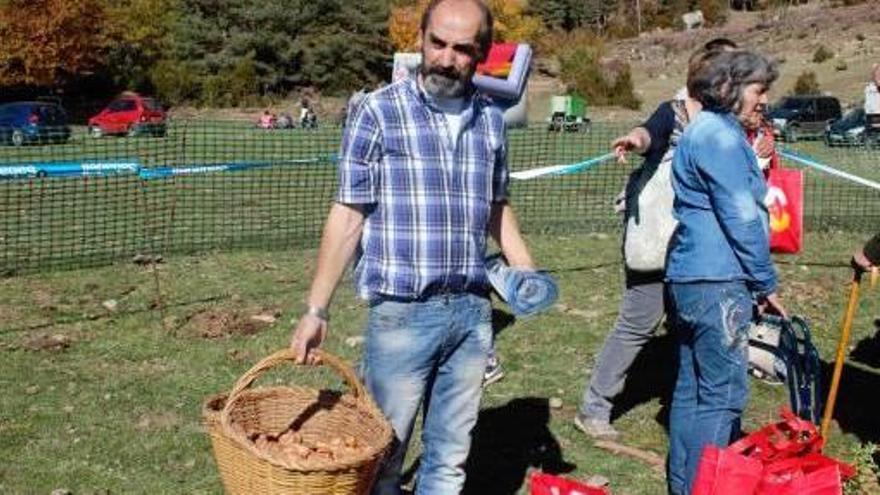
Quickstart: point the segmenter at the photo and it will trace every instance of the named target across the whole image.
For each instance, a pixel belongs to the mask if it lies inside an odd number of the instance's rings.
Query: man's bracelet
[[[316,317],[326,322],[329,322],[330,316],[326,308],[315,306],[309,305],[306,310],[304,314],[307,315],[311,315]]]

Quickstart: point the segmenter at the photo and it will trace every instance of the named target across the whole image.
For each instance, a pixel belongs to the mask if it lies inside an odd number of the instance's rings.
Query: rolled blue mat
[[[558,284],[552,276],[544,271],[526,271],[509,268],[500,253],[486,258],[486,266],[489,282],[502,299],[506,302],[517,317],[528,317],[544,311],[551,307],[558,298]]]

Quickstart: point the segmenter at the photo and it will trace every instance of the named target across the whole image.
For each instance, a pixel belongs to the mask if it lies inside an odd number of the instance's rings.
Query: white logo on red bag
[[[787,210],[788,199],[784,191],[780,188],[774,185],[769,185],[767,194],[765,198],[764,202],[768,209],[770,226],[771,232],[782,232],[788,229],[791,223],[791,217]]]

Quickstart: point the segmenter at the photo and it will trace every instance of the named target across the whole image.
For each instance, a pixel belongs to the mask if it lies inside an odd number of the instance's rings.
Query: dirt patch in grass
[[[602,313],[597,310],[584,310],[569,306],[565,304],[561,303],[555,305],[555,309],[562,313],[571,315],[587,320],[593,320],[599,317]]]
[[[36,352],[57,352],[65,350],[72,344],[72,340],[69,336],[62,334],[38,334],[26,338],[23,344],[23,348]]]
[[[49,290],[42,288],[38,288],[32,291],[32,299],[38,308],[52,310],[57,306],[56,298]]]
[[[0,328],[5,328],[9,325],[11,325],[22,317],[21,316],[19,309],[14,306],[5,304],[0,304]]]
[[[221,308],[211,308],[197,312],[190,317],[184,326],[188,333],[207,339],[212,339],[236,335],[253,335],[261,332],[271,326],[280,315],[279,310],[272,308],[268,309],[244,310],[232,310]]]
[[[793,301],[800,306],[811,306],[816,307],[827,304],[830,301],[834,302],[837,292],[842,292],[839,282],[835,279],[825,279],[799,281],[790,279],[785,281],[782,287],[782,296],[787,300]]]
[[[182,420],[178,415],[170,411],[155,411],[146,413],[140,415],[135,426],[140,431],[144,432],[149,431],[169,429],[181,424]]]

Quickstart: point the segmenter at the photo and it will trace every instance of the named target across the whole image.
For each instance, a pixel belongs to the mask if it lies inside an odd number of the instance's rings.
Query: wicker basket
[[[233,495],[256,494],[360,495],[369,493],[385,453],[393,438],[391,427],[370,398],[351,368],[338,358],[325,352],[319,352],[323,363],[341,375],[350,389],[349,393],[342,394],[326,390],[294,386],[249,388],[252,382],[270,368],[294,360],[293,351],[286,349],[277,352],[259,362],[238,380],[231,393],[211,396],[203,406],[203,418],[211,439],[215,457],[226,493]],[[359,455],[337,460],[311,458],[300,463],[293,459],[277,459],[258,449],[245,435],[255,432],[275,435],[292,427],[306,439],[324,441],[342,434],[353,437],[363,448]]]

